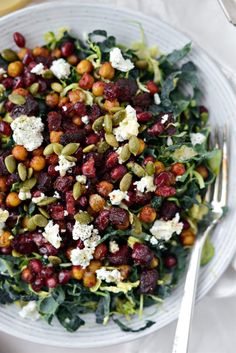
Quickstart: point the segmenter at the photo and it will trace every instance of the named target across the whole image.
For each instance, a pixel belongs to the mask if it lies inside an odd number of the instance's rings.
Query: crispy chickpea
[[[64,105],[69,102],[69,98],[67,97],[59,97],[59,100],[58,107],[60,107],[60,108]]]
[[[31,159],[30,163],[30,167],[34,169],[34,171],[40,171],[45,168],[46,162],[44,157],[42,156],[35,156]]]
[[[51,55],[52,57],[57,58],[57,59],[61,57],[61,50],[58,48],[56,48],[52,50]]]
[[[105,100],[104,104],[104,108],[105,110],[109,111],[116,107],[119,107],[120,105],[117,99],[116,99],[112,101],[108,100]]]
[[[14,93],[25,97],[29,95],[29,91],[26,90],[26,89],[19,87],[21,88],[14,89],[13,92]]]
[[[77,89],[69,91],[68,95],[69,99],[70,102],[74,104],[78,102],[84,102],[86,98],[86,96],[84,92],[79,89]]]
[[[93,66],[91,62],[89,60],[85,59],[83,60],[81,60],[78,64],[76,68],[77,72],[81,75],[85,73],[89,73],[93,70]]]
[[[152,259],[150,264],[150,268],[156,268],[157,267],[159,263],[157,258],[156,257],[152,257],[154,258]]]
[[[3,247],[9,247],[11,244],[11,233],[7,231],[3,231],[1,235],[0,236],[0,248]]]
[[[21,61],[14,61],[16,62],[11,62],[8,66],[8,75],[12,77],[15,77],[20,76],[23,71],[24,66],[23,65]]]
[[[141,139],[139,139],[139,143],[140,143],[139,149],[137,155],[139,155],[144,151],[145,147],[146,146],[144,141]]]
[[[83,124],[81,119],[82,118],[78,116],[74,116],[72,119],[72,121],[75,125],[80,126]]]
[[[96,96],[102,96],[104,92],[104,87],[105,85],[103,81],[98,81],[94,83],[92,87],[92,93]]]
[[[21,278],[24,282],[29,283],[31,283],[33,281],[34,277],[30,270],[28,269],[30,268],[25,268],[21,273]]]
[[[72,266],[71,275],[71,277],[77,280],[82,280],[83,277],[85,272],[85,268],[84,270],[81,266]]]
[[[63,132],[61,131],[51,131],[50,134],[50,141],[51,143],[60,142],[60,138],[63,134]]]
[[[79,59],[78,59],[77,55],[73,54],[71,55],[67,58],[68,63],[72,65],[76,65],[77,64]]]
[[[155,220],[157,215],[155,209],[152,207],[147,205],[142,208],[139,215],[139,219],[143,222],[147,223],[151,223]]]
[[[84,73],[80,79],[79,82],[79,86],[83,89],[88,90],[92,88],[94,81],[94,77],[91,75],[87,73]]]
[[[96,194],[92,194],[91,196],[90,194],[89,200],[89,204],[93,211],[97,212],[101,211],[104,207],[105,206],[105,202],[104,197],[103,199],[100,195]]]
[[[164,164],[160,161],[155,161],[154,163],[155,169],[155,173],[158,174],[159,174],[165,170],[165,168]]]
[[[6,182],[6,177],[4,176],[0,176],[0,192],[6,192],[8,188]]]
[[[38,147],[38,148],[32,151],[32,155],[35,156],[42,156],[43,154],[43,152],[44,148],[42,147]]]
[[[59,102],[59,95],[57,93],[53,92],[48,94],[47,95],[45,100],[47,105],[51,108],[53,108],[57,106]]]
[[[122,280],[128,279],[127,278],[129,275],[131,271],[131,266],[127,265],[120,265],[118,268],[121,274],[121,276]]]
[[[196,170],[203,178],[204,180],[208,178],[209,173],[206,167],[202,165],[201,165],[197,167]]]
[[[32,55],[36,57],[39,56],[48,57],[49,55],[49,50],[47,48],[39,47],[35,47],[32,52],[34,54]]]
[[[13,208],[19,206],[19,205],[21,202],[21,200],[19,198],[17,193],[15,192],[11,192],[7,195],[6,200],[6,205],[9,207]]]
[[[184,164],[182,163],[174,163],[171,167],[171,172],[177,176],[180,176],[184,174],[186,170]]]
[[[91,260],[90,264],[89,265],[86,270],[86,271],[88,270],[90,272],[95,273],[96,271],[97,270],[102,267],[102,262],[98,260]]]
[[[110,80],[114,77],[115,73],[115,69],[112,66],[110,62],[104,62],[101,66],[99,70],[99,74],[102,78]]]
[[[184,246],[192,246],[194,244],[195,240],[195,234],[189,229],[185,229],[187,230],[183,230],[180,236],[181,236],[181,241]]]
[[[95,273],[89,272],[85,272],[83,278],[83,285],[88,288],[89,288],[93,287],[96,283],[96,277]]]
[[[17,54],[20,60],[22,61],[24,57],[28,51],[30,49],[25,48],[21,48]]]
[[[23,161],[27,160],[28,152],[25,147],[20,145],[15,145],[17,146],[14,146],[12,150],[12,154],[16,160]]]
[[[112,192],[113,188],[113,184],[109,182],[105,181],[102,181],[97,184],[96,188],[98,192],[101,196],[106,198],[107,196],[108,198],[109,193]]]

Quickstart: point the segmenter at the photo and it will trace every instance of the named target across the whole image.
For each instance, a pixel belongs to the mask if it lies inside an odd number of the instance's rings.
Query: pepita
[[[34,171],[32,167],[28,168],[27,174],[27,178],[30,179],[32,176]]]
[[[50,218],[50,216],[46,211],[46,210],[40,207],[38,207],[39,212],[45,217],[48,219]]]
[[[111,134],[107,134],[106,132],[105,137],[106,142],[110,145],[110,146],[115,147],[117,148],[119,145],[114,135],[110,133]]]
[[[41,214],[37,214],[35,215],[30,219],[33,219],[33,222],[37,225],[35,226],[42,227],[46,227],[46,226],[48,222],[47,218],[45,217]]]
[[[155,166],[153,162],[152,161],[148,161],[146,165],[146,170],[147,174],[151,176],[154,175],[155,171]]]
[[[49,257],[48,255],[48,258],[49,262],[55,266],[61,264],[62,261],[61,260],[59,257],[50,255]]]
[[[25,181],[27,177],[27,170],[24,164],[23,163],[19,163],[18,166],[18,172],[19,176],[22,181]]]
[[[80,212],[78,213],[74,216],[74,218],[75,220],[82,224],[88,224],[92,221],[92,217],[86,212]]]
[[[19,94],[15,93],[11,93],[8,97],[9,101],[13,103],[14,104],[18,105],[22,105],[26,103],[26,101],[25,97]]]
[[[140,69],[146,69],[148,65],[148,62],[145,60],[138,60],[135,62],[135,66]]]
[[[62,151],[63,147],[61,144],[57,143],[53,143],[53,149],[54,153],[57,153],[55,154],[60,155]]]
[[[102,154],[106,152],[109,148],[110,147],[107,143],[106,141],[102,141],[98,143],[97,148],[98,153]]]
[[[28,220],[27,225],[27,229],[30,231],[34,231],[37,227],[37,226],[34,221],[33,217],[32,217]]]
[[[129,140],[129,144],[128,142],[130,152],[134,155],[136,156],[138,153],[140,147],[140,143],[138,138],[135,136],[131,136]]]
[[[75,153],[79,146],[79,143],[70,143],[68,144],[62,149],[61,154],[66,155],[64,156],[69,156]]]
[[[5,60],[9,62],[11,62],[19,60],[17,55],[16,52],[11,49],[4,49],[1,54],[1,55],[3,58]]]
[[[81,195],[82,193],[82,188],[80,183],[78,182],[76,182],[73,187],[73,196],[76,201]]]
[[[43,78],[48,79],[53,78],[54,75],[53,75],[52,71],[48,69],[49,70],[45,70],[43,74],[42,73]]]
[[[72,156],[65,156],[66,159],[71,162],[76,162],[77,160],[77,158]]]
[[[130,158],[131,154],[130,149],[129,151],[129,146],[130,145],[126,144],[122,147],[120,154],[120,159],[124,162],[125,162]]]
[[[132,175],[130,173],[126,173],[122,178],[119,185],[121,191],[125,192],[126,190],[127,192],[130,187],[132,182]]]
[[[37,206],[45,206],[53,203],[57,201],[57,198],[55,197],[47,197],[45,198],[39,202],[37,202]]]
[[[108,132],[108,134],[112,133],[112,119],[110,115],[106,114],[104,118],[104,128],[107,134]]]
[[[54,153],[54,144],[52,143],[48,145],[47,145],[44,150],[43,153],[46,157],[47,156],[50,155]]]
[[[51,85],[52,90],[58,93],[61,93],[63,91],[63,87],[60,83],[56,82],[53,82]]]
[[[95,144],[92,144],[87,146],[83,149],[83,153],[88,153],[94,150],[95,148]]]
[[[114,114],[112,120],[113,120],[113,124],[114,126],[118,126],[121,121],[125,118],[126,114],[125,110],[123,109],[119,111]]]
[[[5,161],[5,165],[9,173],[14,173],[14,172],[16,168],[16,161],[14,157],[12,156],[14,155],[9,155],[5,158],[4,163]]]
[[[141,222],[137,216],[135,215],[133,215],[133,220],[131,234],[136,235],[138,235],[142,233],[142,226]]]
[[[145,176],[146,174],[146,173],[143,167],[142,167],[138,164],[134,162],[130,162],[127,164],[127,168],[131,170],[136,176],[140,177],[140,178]]]
[[[103,128],[104,116],[100,116],[102,117],[97,118],[94,122],[92,126],[92,129],[97,132],[102,130]]]
[[[23,188],[30,190],[36,185],[37,180],[34,176],[33,178],[31,178],[27,180],[24,181],[22,185]]]
[[[29,88],[29,90],[32,95],[36,95],[38,93],[39,89],[39,87],[40,87],[38,82],[36,82],[32,84]]]

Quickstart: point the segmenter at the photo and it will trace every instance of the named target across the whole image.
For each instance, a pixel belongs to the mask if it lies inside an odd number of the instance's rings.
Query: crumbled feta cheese
[[[169,146],[173,145],[173,141],[171,137],[169,135],[167,138],[167,146]]]
[[[124,59],[124,58],[120,49],[116,47],[110,51],[110,57],[109,61],[111,62],[112,67],[118,70],[123,72],[127,72],[134,68],[134,64],[132,63],[130,59]]]
[[[157,245],[158,243],[158,241],[155,236],[152,236],[150,239],[150,243],[153,245]]]
[[[67,214],[69,214],[67,210],[64,210],[64,215],[65,217],[69,215]]]
[[[0,67],[0,75],[2,75],[6,73],[6,70],[4,68]]]
[[[115,151],[118,155],[118,160],[119,164],[123,164],[124,162],[121,157],[121,155],[122,147],[120,147],[115,150]]]
[[[167,241],[171,238],[174,233],[180,234],[183,228],[183,223],[178,221],[181,219],[179,213],[176,213],[175,217],[171,220],[166,221],[162,220],[156,220],[153,225],[150,229],[151,234],[157,239],[162,239],[166,241]]]
[[[37,75],[43,75],[45,71],[44,65],[41,63],[38,64],[34,67],[31,69],[31,73],[33,73]]]
[[[142,177],[139,181],[134,182],[134,186],[135,185],[137,186],[137,190],[143,193],[146,192],[154,192],[156,190],[156,186],[154,184],[154,177],[152,176],[144,176],[146,177]]]
[[[121,142],[125,140],[128,140],[132,135],[137,136],[139,132],[139,126],[140,126],[137,120],[136,112],[134,108],[132,106],[128,105],[125,109],[126,113],[126,117],[120,122],[118,127],[113,130],[116,137],[117,141]]]
[[[37,204],[38,203],[42,201],[45,197],[45,194],[43,193],[41,193],[40,196],[34,197],[32,198],[32,202]]]
[[[119,246],[116,241],[112,240],[114,241],[110,241],[109,244],[109,250],[111,253],[115,253],[119,250]]]
[[[77,181],[82,184],[86,184],[87,180],[87,177],[83,175],[77,175],[76,177],[76,181]]]
[[[60,247],[62,238],[60,237],[59,232],[59,225],[57,224],[53,224],[53,222],[51,219],[45,228],[43,233],[42,234],[46,240],[50,243],[56,248],[58,249]]]
[[[74,240],[76,240],[80,239],[83,241],[91,237],[91,236],[94,231],[93,225],[89,225],[80,223],[81,222],[76,221],[74,227],[73,226],[72,236]]]
[[[54,168],[56,169],[54,170],[59,171],[61,177],[65,176],[67,171],[71,171],[69,170],[76,165],[75,162],[68,161],[64,155],[60,155],[59,158],[59,165]]]
[[[83,115],[81,119],[83,123],[87,125],[89,122],[89,118],[86,114],[84,117]]]
[[[28,190],[20,189],[19,192],[18,196],[20,200],[24,201],[25,200],[32,198],[30,197],[32,196],[30,191]]]
[[[53,61],[51,66],[50,69],[53,73],[58,79],[65,79],[69,77],[70,73],[70,66],[66,60],[62,58],[58,59]]]
[[[98,234],[97,230],[94,230],[93,234],[90,237],[83,241],[84,245],[86,248],[90,248],[95,250],[96,247],[101,238]]]
[[[29,319],[33,321],[35,321],[39,319],[40,317],[40,315],[37,310],[37,306],[35,301],[29,301],[19,312],[19,316],[23,318],[24,319]]]
[[[197,152],[192,148],[185,145],[182,145],[181,147],[175,150],[172,156],[175,160],[181,161],[185,161],[190,159],[196,156],[197,154]]]
[[[102,280],[103,280],[108,283],[114,282],[116,283],[121,281],[121,275],[120,271],[116,269],[110,270],[109,270],[105,268],[101,268],[97,270],[96,271],[97,279]]]
[[[161,118],[161,123],[164,124],[167,122],[168,118],[168,114],[164,114]]]
[[[6,222],[9,216],[9,212],[6,210],[4,210],[0,208],[0,236],[2,232],[2,231],[5,226],[5,222]]]
[[[11,127],[13,131],[13,138],[17,145],[23,145],[28,151],[32,151],[37,148],[41,146],[43,139],[42,132],[44,128],[44,124],[42,122],[41,118],[33,116],[30,116],[22,115],[13,120],[12,124],[11,122]]]
[[[205,142],[206,138],[206,136],[204,134],[200,133],[191,133],[190,136],[191,142],[193,146],[197,145],[198,144],[203,144]]]
[[[55,190],[53,197],[60,199],[61,198],[59,193],[56,191]]]
[[[153,97],[154,97],[154,102],[156,105],[160,105],[161,102],[160,97],[158,93],[155,93]]]
[[[129,198],[126,190],[125,192],[124,192],[118,189],[117,189],[115,190],[114,190],[110,193],[109,194],[110,200],[112,205],[119,205],[122,201],[123,200],[129,200]]]
[[[82,267],[82,268],[86,268],[89,265],[90,261],[93,257],[93,249],[87,248],[86,247],[82,249],[76,248],[71,251],[71,256],[70,258],[73,265],[78,266],[78,265]]]

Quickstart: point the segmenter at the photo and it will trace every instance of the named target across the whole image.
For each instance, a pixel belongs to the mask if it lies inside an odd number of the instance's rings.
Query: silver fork
[[[215,130],[214,147],[222,149],[222,156],[220,172],[216,179],[212,188],[207,192],[206,199],[212,205],[213,218],[212,222],[202,234],[198,236],[192,250],[184,288],[184,292],[181,304],[175,335],[172,353],[187,353],[189,340],[191,323],[194,309],[198,277],[201,257],[203,246],[208,236],[216,225],[217,225],[224,215],[223,209],[227,204],[228,169],[229,149],[228,133],[226,125],[223,130]]]

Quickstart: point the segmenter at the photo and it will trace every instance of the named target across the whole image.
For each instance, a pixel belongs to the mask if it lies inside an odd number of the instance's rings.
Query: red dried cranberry
[[[64,284],[68,283],[69,279],[70,281],[71,275],[71,271],[67,270],[61,270],[58,275],[58,280],[59,284]]]
[[[96,104],[92,104],[94,105],[88,107],[88,113],[89,119],[93,122],[101,115],[101,111],[100,107]]]
[[[78,102],[74,104],[73,109],[77,116],[78,115],[80,117],[85,116],[87,113],[86,106],[85,104],[81,102]]]
[[[170,201],[166,200],[162,203],[162,205],[160,209],[160,216],[165,220],[170,220],[174,218],[176,213],[177,213],[179,209],[175,203],[175,202]]]
[[[136,107],[140,107],[144,109],[150,106],[151,102],[152,101],[151,96],[150,94],[145,92],[146,93],[141,93],[135,96],[132,101],[133,101],[133,105]]]
[[[84,243],[80,238],[76,243],[76,247],[80,249],[82,249],[86,246],[84,246]]]
[[[142,164],[144,165],[142,166],[146,166],[148,162],[155,162],[155,158],[152,156],[149,156],[145,157]]]
[[[109,223],[109,210],[102,210],[97,217],[95,221],[96,228],[100,231],[103,231],[108,227]]]
[[[154,81],[148,81],[146,85],[147,88],[152,95],[154,95],[154,94],[159,92],[159,88],[158,87],[155,83]]]
[[[42,262],[38,259],[31,259],[28,265],[28,268],[34,273],[40,273],[43,267]]]
[[[176,189],[174,187],[168,186],[161,186],[163,187],[158,187],[155,192],[157,196],[168,197],[174,196],[176,193]]]
[[[48,128],[50,132],[53,131],[60,131],[61,129],[62,115],[60,113],[52,111],[53,112],[49,112],[47,118]]]
[[[77,202],[80,206],[84,208],[85,207],[88,205],[88,200],[86,196],[81,196],[77,201]]]
[[[153,116],[151,112],[142,112],[138,114],[137,113],[137,118],[138,122],[145,123],[151,120]]]
[[[21,76],[14,78],[13,84],[13,88],[16,89],[24,87],[24,82],[23,77],[19,77]]]
[[[24,84],[27,87],[31,86],[32,84],[36,82],[37,79],[35,74],[31,73],[26,73],[23,78]]]
[[[104,259],[108,252],[108,249],[105,243],[102,243],[98,245],[95,249],[95,251],[93,255],[96,260],[100,260]]]
[[[46,192],[52,189],[53,185],[53,180],[52,176],[48,175],[49,174],[45,172],[41,172],[38,177],[37,182],[37,188],[42,192]]]
[[[116,226],[122,225],[127,223],[128,220],[129,222],[129,215],[127,210],[117,207],[111,207],[110,210],[109,218],[112,224]]]
[[[83,175],[87,176],[89,178],[95,178],[96,175],[95,162],[94,158],[91,158],[85,162],[82,166],[82,171]]]
[[[117,266],[121,265],[125,265],[130,263],[131,256],[131,252],[130,248],[126,245],[121,245],[118,251],[114,253],[110,253],[108,257],[109,261],[110,264],[113,265]]]
[[[21,280],[27,283],[32,283],[35,277],[34,276],[28,268],[26,268],[22,271],[21,276]]]
[[[58,164],[58,160],[59,160],[58,156],[55,154],[51,154],[53,155],[46,156],[46,160],[47,164],[55,166]]]
[[[141,295],[142,294],[149,294],[153,293],[157,285],[158,275],[158,274],[157,270],[153,269],[146,269],[142,271],[140,278],[140,287],[139,287]]]
[[[200,114],[204,113],[208,113],[208,109],[204,106],[202,104],[199,108],[200,112]]]
[[[68,41],[64,42],[61,46],[61,52],[63,57],[68,57],[73,54],[73,53],[75,49],[74,43],[70,42],[71,41]]]
[[[181,220],[181,221],[183,224],[183,229],[186,230],[190,228],[190,225],[188,221],[184,219],[185,220]]]
[[[4,121],[0,121],[0,134],[7,135],[5,136],[10,136],[12,131],[10,125],[9,123],[8,125],[8,123]]]
[[[21,33],[17,32],[16,31],[13,35],[13,38],[15,42],[18,47],[23,48],[25,47],[25,38]]]
[[[39,103],[30,95],[29,95],[25,97],[26,99],[26,103],[22,105],[15,105],[11,112],[11,116],[13,119],[16,118],[21,115],[33,116],[37,116],[39,109]]]
[[[148,134],[150,134],[152,136],[156,137],[160,135],[160,134],[164,132],[164,127],[162,123],[160,122],[156,122],[158,123],[155,123],[152,127],[148,129]]]
[[[5,255],[10,255],[12,252],[12,247],[1,247],[0,250],[1,253]]]
[[[116,99],[117,97],[117,87],[116,83],[110,82],[108,83],[106,83],[104,87],[104,98],[109,100],[111,101]]]
[[[80,79],[79,82],[79,86],[83,89],[87,90],[91,89],[94,82],[94,77],[87,73],[84,73]]]
[[[115,167],[116,165],[117,167],[118,161],[118,154],[115,152],[111,152],[107,157],[105,163],[106,168],[110,169]]]
[[[67,193],[66,191],[66,209],[69,215],[75,215],[76,211],[75,206],[75,200],[73,196],[73,192],[72,191],[68,191]]]
[[[131,78],[125,79],[126,78],[121,78],[116,81],[116,83],[117,99],[121,102],[127,102],[131,100],[135,95],[138,89],[138,88],[137,84],[135,80]]]
[[[98,135],[94,133],[86,137],[86,143],[87,145],[96,144],[98,143],[100,139],[99,135]]]
[[[63,205],[57,204],[51,204],[49,208],[50,214],[52,218],[52,219],[57,220],[64,220],[64,209]]]
[[[59,176],[54,183],[54,188],[58,191],[64,193],[70,190],[73,184],[73,178],[69,177],[70,176],[65,176],[63,177]]]
[[[155,177],[154,182],[157,187],[168,186],[175,184],[175,176],[170,172],[163,171]]]
[[[150,202],[152,196],[151,193],[145,193],[145,194],[140,192],[128,191],[128,197],[129,197],[128,201],[125,201],[126,204],[130,206],[133,205],[138,205],[140,206],[145,205]]]
[[[48,243],[49,244],[44,244],[42,247],[41,246],[39,250],[40,254],[45,255],[52,256],[56,256],[58,252],[58,249],[57,249],[50,244]]]
[[[22,254],[27,255],[37,251],[37,249],[36,245],[33,240],[31,235],[27,233],[28,234],[22,234],[16,237],[12,240],[12,245],[13,249]]]
[[[41,276],[44,278],[48,278],[52,276],[53,274],[53,267],[51,266],[47,266],[43,267],[43,268],[41,272]]]
[[[56,169],[55,171],[55,166],[53,165],[49,165],[47,171],[49,175],[55,177],[59,175],[59,173]]]
[[[45,285],[49,288],[53,288],[57,287],[58,283],[58,279],[57,279],[56,275],[53,276],[45,279]]]
[[[147,245],[140,243],[139,244],[138,242],[134,244],[132,251],[132,258],[136,264],[149,266],[154,256],[154,254],[152,251]]]
[[[46,242],[46,240],[42,234],[43,233],[36,232],[32,234],[32,236],[33,240],[38,247],[39,247],[45,244]]]
[[[2,82],[2,83],[5,88],[5,89],[9,89],[13,87],[14,80],[10,77],[6,77],[8,78],[4,78]]]
[[[77,130],[77,132],[75,133],[67,133],[67,132],[61,136],[60,140],[61,144],[65,145],[72,142],[82,143],[84,141],[85,135],[86,134],[84,130]]]
[[[42,93],[46,92],[47,88],[47,82],[42,78],[38,78],[39,90],[40,93]]]
[[[31,285],[32,289],[36,292],[42,291],[41,290],[42,288],[44,283],[43,279],[41,277],[37,277]]]
[[[24,65],[28,65],[30,62],[34,61],[34,57],[32,53],[28,50],[27,51],[22,61],[22,62]]]
[[[84,126],[84,129],[86,132],[88,134],[93,132],[92,125],[90,124],[88,124]],[[98,135],[100,136],[99,133]]]
[[[169,255],[165,257],[164,260],[164,265],[168,268],[170,269],[171,268],[175,267],[177,263],[177,262],[176,258],[172,255]]]
[[[7,112],[11,112],[15,106],[12,102],[8,101],[6,101],[4,105],[5,109]]]
[[[127,169],[124,165],[120,165],[112,169],[111,174],[110,172],[111,177],[114,181],[118,181],[119,180],[126,174],[127,170]]]

